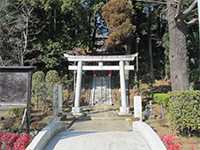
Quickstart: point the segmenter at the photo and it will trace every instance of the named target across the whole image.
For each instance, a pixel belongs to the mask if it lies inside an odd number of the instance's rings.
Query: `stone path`
[[[91,120],[79,120],[74,123],[71,128],[56,135],[48,144],[45,150],[150,150],[149,146],[146,143],[141,135],[136,131],[132,133],[132,123],[126,118],[117,117],[114,111],[111,110],[102,112],[104,111],[94,111],[89,114]],[[108,119],[110,115],[113,116]],[[116,119],[111,119],[114,117]]]

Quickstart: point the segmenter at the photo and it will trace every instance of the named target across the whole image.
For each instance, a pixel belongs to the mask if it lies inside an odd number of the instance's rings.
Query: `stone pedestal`
[[[134,96],[134,117],[140,119],[138,120],[142,121],[142,100],[141,96]]]
[[[130,111],[129,107],[120,107],[120,112],[118,114],[123,116],[124,115],[130,115]]]
[[[75,115],[76,115],[76,116],[81,114],[81,110],[80,107],[73,107],[72,110],[72,114]]]

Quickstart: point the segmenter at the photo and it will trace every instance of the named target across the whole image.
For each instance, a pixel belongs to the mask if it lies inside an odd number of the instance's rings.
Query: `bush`
[[[40,100],[44,101],[46,97],[46,89],[45,80],[45,76],[44,72],[40,71],[37,72],[36,71],[33,75],[32,80],[32,89],[33,101],[36,102],[37,107],[38,109],[39,102]]]
[[[32,92],[33,96],[40,96],[41,94],[41,90],[44,86],[45,82],[45,76],[44,72],[40,71],[37,72],[36,71],[33,75],[32,80]]]
[[[45,80],[47,84],[52,85],[53,85],[60,82],[60,78],[58,72],[55,70],[51,70],[47,72]]]
[[[167,107],[169,101],[170,95],[166,93],[155,93],[154,96],[154,101],[160,105],[165,106],[163,107]]]
[[[35,81],[39,82],[44,81],[45,77],[45,76],[44,72],[40,71],[38,71],[34,73],[32,77],[32,80]]]
[[[173,127],[179,131],[180,133],[190,135],[198,133],[200,130],[200,91],[186,91],[182,92],[175,92],[170,94],[170,99],[168,105],[169,118],[172,123]]]
[[[47,89],[48,97],[51,98],[53,97],[53,87],[55,84],[59,84],[60,82],[60,78],[58,72],[55,70],[51,70],[47,72],[45,80],[46,81]]]
[[[181,150],[181,144],[178,140],[176,136],[172,135],[165,135],[161,137],[161,138],[167,149],[168,150]]]
[[[25,133],[21,134],[14,133],[8,132],[0,132],[0,149],[13,150],[25,150],[28,145],[31,141],[32,137],[28,134]]]
[[[73,79],[69,79],[68,75],[66,74],[62,77],[61,81],[61,85],[62,84],[64,88],[70,89],[70,86],[74,85],[73,84]]]
[[[13,108],[9,110],[8,111],[9,116],[16,117],[21,117],[23,115],[24,109],[22,108]]]

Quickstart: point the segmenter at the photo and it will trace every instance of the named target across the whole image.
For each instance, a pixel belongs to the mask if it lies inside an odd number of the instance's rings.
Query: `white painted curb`
[[[26,149],[27,150],[43,150],[51,138],[53,137],[59,132],[65,129],[65,123],[57,120],[58,119],[56,119],[52,121],[49,125],[44,128],[36,135],[32,141],[28,146]]]
[[[156,133],[150,126],[145,123],[141,121],[135,121],[137,122],[133,122],[133,131],[136,131],[140,133],[140,134],[144,139],[151,149],[152,150],[167,150],[163,143],[159,137]]]

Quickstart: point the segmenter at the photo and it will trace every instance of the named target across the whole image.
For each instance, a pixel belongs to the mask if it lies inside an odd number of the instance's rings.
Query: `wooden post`
[[[26,122],[26,129],[27,131],[25,132],[30,133],[31,118],[31,99],[32,95],[31,97],[32,91],[32,71],[29,71],[28,74],[28,97],[27,95],[28,99],[27,104],[26,119],[27,117]]]

